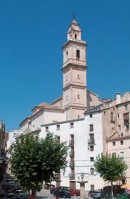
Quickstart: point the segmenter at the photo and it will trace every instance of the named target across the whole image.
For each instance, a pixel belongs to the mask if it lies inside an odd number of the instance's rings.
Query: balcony
[[[74,140],[70,140],[69,143],[70,148],[71,147],[74,146]]]
[[[71,150],[69,153],[70,158],[71,157],[74,157],[74,150]]]
[[[69,174],[69,180],[75,180],[75,174]]]
[[[63,68],[70,64],[81,65],[82,67],[86,67],[86,62],[82,60],[70,58],[71,59],[69,59],[64,63]]]
[[[69,162],[69,167],[72,169],[74,169],[75,165],[75,163],[73,162]]]

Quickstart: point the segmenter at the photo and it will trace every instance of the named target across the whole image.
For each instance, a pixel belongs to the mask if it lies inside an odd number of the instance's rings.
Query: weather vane
[[[76,13],[77,12],[73,11],[73,20],[77,19],[76,18]]]

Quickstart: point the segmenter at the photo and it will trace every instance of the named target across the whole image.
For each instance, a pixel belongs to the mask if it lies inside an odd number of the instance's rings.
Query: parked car
[[[101,191],[97,191],[93,192],[92,196],[94,199],[98,199],[102,198],[102,194]]]
[[[77,195],[75,196],[80,196],[80,190],[78,189],[70,189],[70,192],[71,196],[72,196]]]
[[[71,198],[71,196],[70,191],[66,190],[64,190],[58,189],[60,190],[55,190],[54,195],[56,198],[57,193],[59,197],[62,198]]]
[[[88,193],[88,197],[92,197],[92,196],[94,192],[94,190],[90,190]]]
[[[62,190],[66,190],[70,191],[70,187],[64,186],[59,186],[58,189]]]
[[[106,193],[103,193],[103,192],[99,190],[94,190],[96,191],[90,192],[90,197],[95,199],[99,199],[104,198],[104,194]]]
[[[53,194],[54,196],[54,192],[58,189],[56,187],[52,187],[51,189],[50,187],[50,194]]]
[[[14,193],[17,198],[28,198],[28,193],[24,190],[16,190]]]
[[[14,193],[10,192],[5,195],[7,196],[5,197],[10,198],[14,196]]]
[[[54,196],[54,194],[57,189],[60,190],[66,190],[70,192],[70,188],[66,186],[59,186],[58,188],[54,187],[50,188],[50,194],[53,194]]]

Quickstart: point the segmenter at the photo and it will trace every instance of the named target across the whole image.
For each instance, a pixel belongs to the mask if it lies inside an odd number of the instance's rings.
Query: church
[[[63,46],[63,64],[62,68],[63,80],[63,90],[62,97],[58,98],[50,104],[46,103],[42,103],[36,106],[32,110],[32,115],[21,122],[20,126],[24,131],[27,127],[32,130],[40,127],[39,125],[43,124],[72,120],[84,118],[84,112],[98,105],[102,104],[102,100],[99,99],[99,96],[87,89],[87,56],[86,58],[87,43],[82,40],[82,32],[80,28],[78,23],[74,20],[73,20],[70,25],[69,29],[67,33],[67,40]],[[36,118],[40,118],[37,124],[36,122]]]
[[[71,23],[67,32],[67,40],[63,46],[63,64],[62,68],[63,80],[63,90],[62,97],[58,98],[50,104],[44,102],[36,106],[32,110],[32,115],[22,121],[20,125],[20,129],[25,133],[37,133],[43,139],[47,131],[52,132],[59,137],[60,142],[67,141],[70,148],[68,152],[68,165],[65,171],[59,175],[60,180],[61,180],[60,184],[76,188],[80,186],[77,182],[78,178],[80,178],[80,173],[86,173],[85,177],[90,182],[86,185],[88,190],[102,188],[103,186],[103,181],[95,172],[93,167],[94,161],[97,155],[101,153],[103,150],[102,122],[98,122],[102,119],[100,110],[94,112],[94,114],[88,113],[86,114],[87,111],[93,108],[98,106],[99,110],[102,102],[96,94],[87,89],[87,57],[86,53],[87,49],[87,45],[86,41],[82,40],[82,30],[74,18]],[[96,140],[101,141],[96,144]],[[93,121],[95,121],[95,126],[94,128]]]
[[[129,142],[130,138],[130,116],[129,118],[130,110],[130,94],[128,91],[122,96],[117,92],[115,99],[111,99],[101,100],[98,95],[87,89],[87,45],[86,41],[82,40],[82,31],[79,25],[75,19],[73,19],[67,32],[67,40],[63,46],[63,64],[62,68],[63,82],[63,91],[62,96],[56,99],[56,100],[49,104],[45,102],[35,106],[32,110],[32,114],[23,120],[20,124],[20,129],[18,133],[14,132],[13,136],[16,137],[21,134],[36,134],[43,139],[48,131],[54,133],[58,138],[60,142],[67,141],[69,148],[67,160],[68,164],[66,170],[61,172],[58,177],[60,185],[69,186],[73,188],[79,188],[80,184],[78,182],[83,172],[84,176],[84,180],[87,182],[85,186],[85,190],[96,190],[104,187],[105,183],[98,173],[95,172],[94,167],[94,161],[98,155],[104,152],[115,153],[124,157],[124,158],[128,164],[128,170],[120,180],[118,184],[126,182],[130,184],[130,168],[129,164],[130,160],[129,154],[130,146]]]

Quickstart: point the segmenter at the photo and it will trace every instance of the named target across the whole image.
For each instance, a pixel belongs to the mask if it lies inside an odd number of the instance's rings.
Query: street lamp
[[[89,182],[84,180],[86,174],[87,176],[88,174],[89,173],[85,173],[81,172],[83,173],[76,173],[80,175],[79,178],[80,179],[76,182],[80,183],[80,199],[85,199],[85,183]]]

